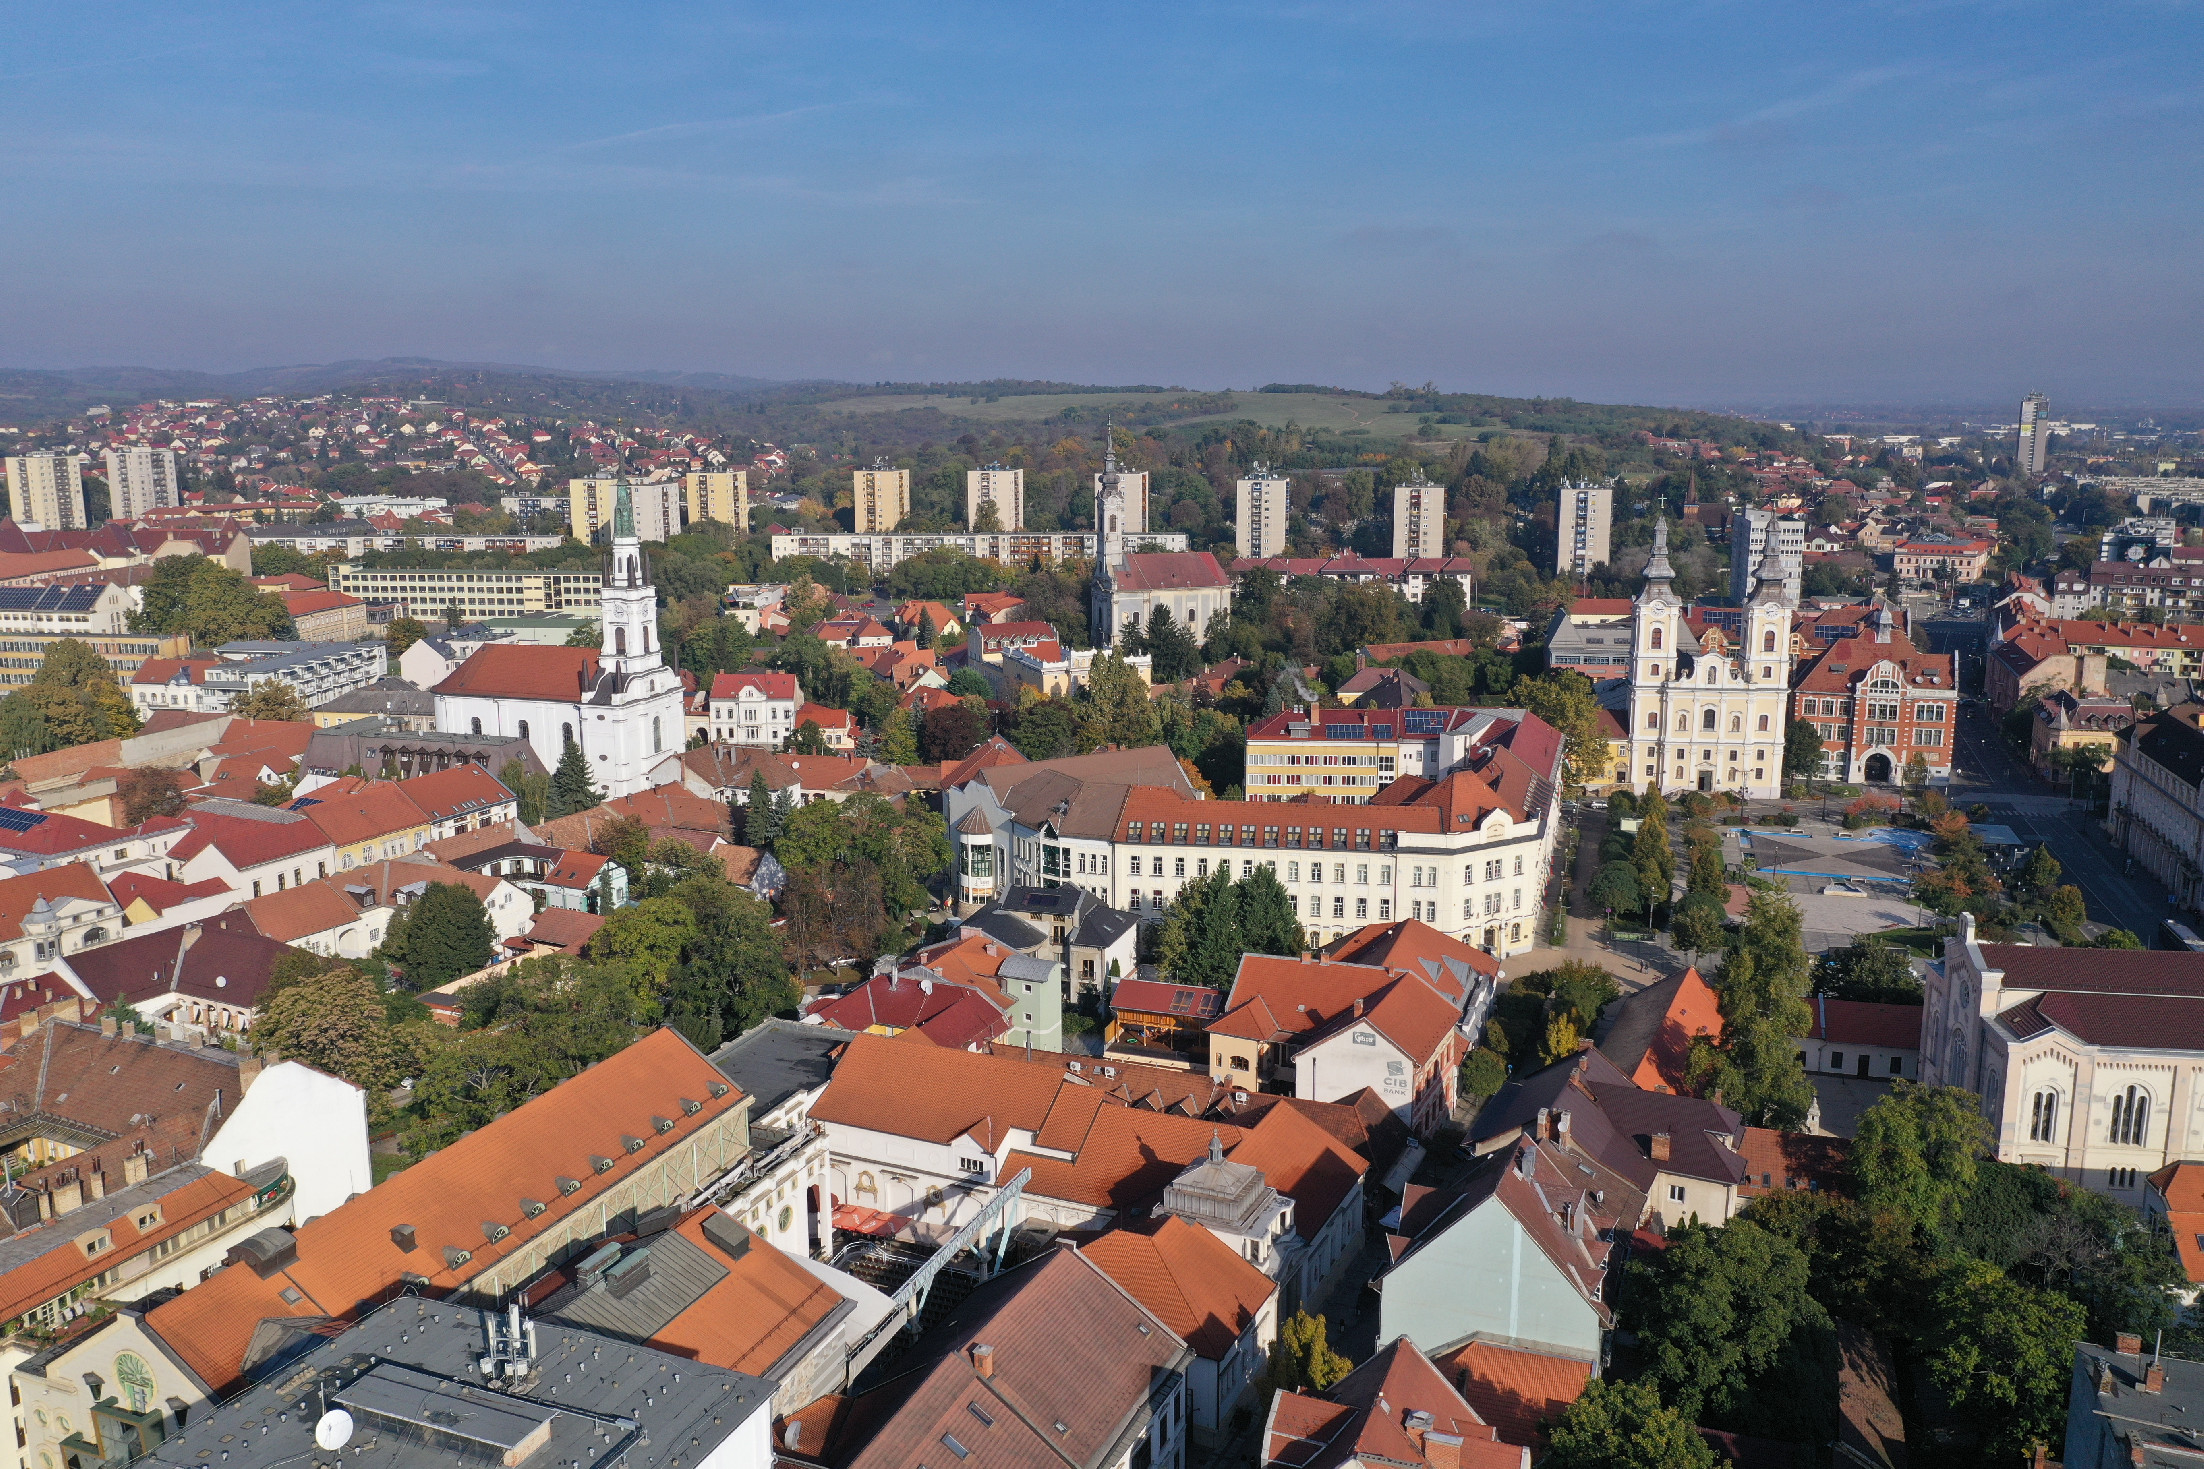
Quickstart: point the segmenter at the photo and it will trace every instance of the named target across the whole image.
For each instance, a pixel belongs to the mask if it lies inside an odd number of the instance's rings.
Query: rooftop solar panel
[[[29,831],[46,821],[48,813],[0,806],[0,830],[20,833]]]

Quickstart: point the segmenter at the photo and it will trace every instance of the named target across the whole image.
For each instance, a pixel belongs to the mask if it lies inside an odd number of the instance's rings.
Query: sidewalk
[[[1503,962],[1504,972],[1511,977],[1552,969],[1569,960],[1587,962],[1609,971],[1627,992],[1655,982],[1685,967],[1689,957],[1649,943],[1633,943],[1623,947],[1612,947],[1599,940],[1602,919],[1568,917],[1569,940],[1563,948],[1546,947],[1511,956]]]

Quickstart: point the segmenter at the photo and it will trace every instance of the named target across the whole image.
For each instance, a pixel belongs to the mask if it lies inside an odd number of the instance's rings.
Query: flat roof
[[[710,1056],[711,1063],[753,1101],[753,1117],[772,1111],[798,1092],[824,1087],[834,1073],[834,1053],[855,1038],[855,1033],[832,1026],[806,1024],[770,1018],[721,1047]]]

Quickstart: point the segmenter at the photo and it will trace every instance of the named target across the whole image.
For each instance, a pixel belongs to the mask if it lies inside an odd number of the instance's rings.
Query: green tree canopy
[[[1627,1314],[1638,1334],[1645,1377],[1692,1422],[1702,1414],[1731,1415],[1743,1408],[1757,1379],[1770,1371],[1800,1328],[1828,1326],[1827,1314],[1809,1292],[1809,1259],[1796,1243],[1743,1218],[1716,1229],[1691,1221],[1670,1225],[1664,1249],[1630,1266]]]
[[[159,558],[143,586],[143,611],[133,616],[134,627],[166,634],[188,634],[197,646],[215,646],[242,639],[287,639],[293,635],[293,624],[281,596],[256,588],[246,576],[202,555]]]
[[[234,702],[232,712],[246,719],[297,722],[310,720],[313,712],[291,684],[272,678],[255,682],[246,694]]]
[[[433,989],[455,978],[486,968],[494,959],[495,931],[482,901],[471,889],[456,883],[432,883],[392,923],[382,946],[382,954],[401,969],[406,989],[417,992]]]
[[[1958,1087],[1924,1087],[1901,1079],[1861,1117],[1852,1151],[1852,1169],[1861,1200],[1872,1209],[1888,1211],[1933,1234],[1952,1225],[1975,1182],[1980,1162],[1991,1147],[1991,1131],[1974,1094]]]
[[[563,747],[561,758],[551,777],[547,815],[554,818],[593,808],[603,802],[603,793],[597,788],[586,756],[576,743],[568,740]]]
[[[1326,1316],[1311,1314],[1305,1306],[1279,1325],[1278,1339],[1272,1349],[1264,1381],[1270,1390],[1324,1393],[1351,1372],[1353,1364],[1329,1344]]]
[[[1721,1461],[1687,1415],[1663,1404],[1655,1384],[1645,1380],[1627,1381],[1609,1377],[1592,1379],[1551,1430],[1547,1453],[1538,1460],[1543,1469],[1718,1469]]]
[[[1952,1262],[1938,1282],[1931,1312],[1933,1325],[1924,1346],[1929,1375],[1978,1431],[1995,1462],[2020,1463],[2038,1446],[2063,1443],[2075,1345],[2086,1324],[2082,1308],[2061,1294],[2024,1285],[1987,1262],[1962,1257]]]

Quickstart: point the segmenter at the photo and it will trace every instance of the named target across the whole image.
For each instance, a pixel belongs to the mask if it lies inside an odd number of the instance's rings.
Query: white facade
[[[33,525],[45,529],[84,529],[87,523],[80,463],[74,453],[52,452],[6,457],[5,464],[11,516],[19,526]]]
[[[967,528],[976,524],[982,504],[993,503],[998,519],[997,531],[1020,532],[1025,529],[1024,502],[1024,471],[991,464],[984,468],[967,471]]]
[[[1607,484],[1565,483],[1557,488],[1557,538],[1556,575],[1582,579],[1588,576],[1592,568],[1609,560],[1613,488]]]
[[[479,694],[437,694],[437,729],[448,732],[517,736],[528,740],[546,769],[556,769],[567,742],[577,743],[588,759],[594,783],[612,799],[681,777],[675,760],[686,745],[682,686],[679,676],[665,666],[658,640],[656,596],[636,526],[622,499],[605,556],[600,618],[601,648],[598,678],[592,690],[572,701]],[[669,766],[656,781],[652,773]]]
[[[289,686],[308,707],[317,707],[374,683],[386,675],[388,664],[387,644],[378,639],[353,643],[245,642],[226,644],[216,652],[225,661],[204,671],[197,687],[203,707],[225,711],[265,682]]]
[[[364,1093],[355,1086],[298,1062],[280,1062],[266,1067],[237,1102],[202,1151],[209,1165],[239,1173],[281,1155],[296,1185],[293,1201],[296,1218],[302,1222],[326,1213],[372,1187]]]
[[[104,454],[110,501],[110,518],[118,520],[136,520],[152,508],[177,506],[181,503],[175,455],[172,449],[133,446],[107,449]]]
[[[1751,596],[1772,539],[1782,567],[1784,585],[1795,607],[1802,593],[1803,559],[1806,540],[1806,525],[1803,519],[1783,518],[1768,510],[1740,509],[1732,519],[1732,595],[1741,602]]]
[[[1394,486],[1392,557],[1398,558],[1437,558],[1446,555],[1444,544],[1446,489],[1442,486],[1419,480]]]
[[[2050,413],[2047,397],[2039,392],[2027,396],[2021,405],[2016,447],[2016,461],[2021,473],[2029,475],[2041,475],[2047,466]]]
[[[1784,726],[1791,666],[1790,633],[1796,598],[1787,589],[1778,557],[1764,556],[1758,586],[1746,607],[1745,635],[1738,646],[1705,653],[1686,622],[1684,602],[1672,591],[1665,519],[1658,528],[1647,583],[1633,608],[1629,717],[1630,747],[1628,779],[1632,785],[1658,784],[1664,792],[1725,790],[1764,800],[1781,796]]]
[[[0,588],[0,636],[30,634],[76,637],[123,634],[129,630],[129,618],[137,605],[130,589],[110,584]]]
[[[1290,504],[1290,482],[1285,477],[1271,474],[1265,465],[1256,465],[1252,474],[1236,481],[1235,547],[1239,558],[1269,558],[1284,555]]]
[[[2044,992],[2010,980],[1975,938],[1972,916],[1962,915],[1959,935],[1946,940],[1944,962],[1927,968],[1920,1054],[1921,1084],[1954,1086],[1975,1092],[1991,1125],[1999,1161],[2043,1166],[2050,1174],[2143,1208],[2150,1174],[2170,1162],[2196,1158],[2204,1135],[2204,1050],[2185,1042],[2185,1021],[2204,1000],[2162,993],[2154,1002],[2165,1011],[2164,1030],[2121,1044],[2089,1043],[2026,1004]],[[2104,1001],[2117,1004],[2129,997],[2106,994]],[[2078,1004],[2091,1004],[2097,996],[2075,996]]]
[[[731,697],[714,697],[709,700],[711,738],[716,743],[779,748],[794,732],[794,714],[803,701],[800,686],[790,696],[777,696],[759,679],[741,681]]]

